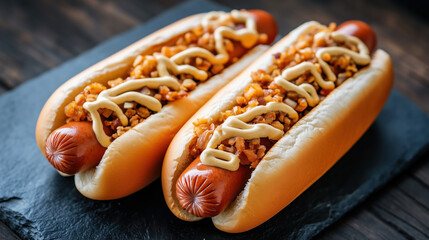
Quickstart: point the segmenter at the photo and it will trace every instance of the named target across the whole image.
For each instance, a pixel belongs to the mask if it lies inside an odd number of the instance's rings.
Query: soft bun
[[[295,124],[268,152],[253,172],[244,189],[228,208],[218,215],[212,218],[214,225],[222,231],[234,233],[250,230],[266,221],[284,208],[326,172],[341,156],[345,154],[367,129],[375,119],[387,99],[393,84],[393,70],[391,60],[388,54],[381,50],[377,50],[373,56],[370,65],[361,70],[356,74],[330,93],[330,95]],[[318,22],[309,22],[302,25],[280,41],[244,71],[233,81],[220,91],[189,120],[174,138],[166,154],[163,165],[162,180],[163,190],[165,199],[170,209],[178,218],[189,221],[195,221],[201,219],[190,214],[181,207],[176,197],[175,186],[180,175],[193,160],[189,151],[190,143],[194,136],[192,123],[201,118],[216,119],[219,113],[231,107],[236,96],[244,91],[244,87],[251,81],[250,76],[251,71],[255,69],[262,69],[270,64],[271,55],[284,49],[296,41],[300,35],[318,26]]]

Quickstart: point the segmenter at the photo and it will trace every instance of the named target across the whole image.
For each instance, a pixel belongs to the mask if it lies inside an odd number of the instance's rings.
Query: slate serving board
[[[148,34],[183,17],[196,13],[214,10],[230,10],[223,6],[205,1],[185,3],[165,12],[152,20],[104,43],[68,62],[32,80],[12,91],[0,97],[0,131],[2,135],[0,147],[0,219],[13,229],[20,237],[33,239],[118,239],[131,238],[146,239],[150,238],[185,239],[224,239],[265,238],[306,239],[314,236],[333,222],[402,170],[426,150],[429,145],[429,118],[412,103],[394,90],[381,114],[367,132],[349,152],[326,174],[284,210],[262,225],[251,231],[240,234],[229,234],[221,232],[214,228],[209,220],[192,223],[180,221],[169,210],[164,201],[159,180],[143,190],[123,199],[111,201],[94,201],[85,198],[75,189],[73,179],[60,177],[41,154],[35,142],[34,131],[38,115],[44,103],[53,91],[66,80],[86,68]]]

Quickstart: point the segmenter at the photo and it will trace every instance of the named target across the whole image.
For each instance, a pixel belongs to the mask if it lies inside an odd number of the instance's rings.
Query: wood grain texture
[[[7,226],[2,222],[0,222],[0,239],[5,240],[16,240],[20,239],[15,233],[10,230],[8,226]]]
[[[40,1],[0,1],[0,86],[10,90],[23,82],[93,47],[99,43],[139,24],[170,7],[174,6],[177,1],[140,1],[136,0],[122,1],[103,1],[95,0],[83,1],[79,0],[73,1],[55,1],[44,0]]]
[[[168,0],[154,1],[124,0],[120,1],[106,0],[79,0],[69,1],[61,0],[19,1],[5,0],[0,2],[0,94],[9,91],[25,81],[61,64],[100,43],[153,17],[168,8],[175,6],[179,1]],[[218,0],[216,1],[232,8],[260,8],[268,11],[278,20],[280,33],[285,34],[305,21],[316,20],[326,24],[330,22],[341,22],[350,19],[360,19],[369,23],[377,31],[379,47],[390,53],[394,61],[395,73],[395,88],[413,101],[429,114],[429,40],[429,20],[422,9],[427,8],[424,1],[414,0],[408,1],[368,0],[318,1],[314,0],[292,1],[277,0],[273,1],[255,0],[240,1]],[[317,239],[429,239],[429,156],[427,152],[411,167],[363,203],[320,234]],[[19,239],[4,224],[0,222],[0,239]]]

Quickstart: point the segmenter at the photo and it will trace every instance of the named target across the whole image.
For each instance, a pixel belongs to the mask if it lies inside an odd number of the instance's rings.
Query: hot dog
[[[170,144],[163,163],[162,182],[165,199],[172,212],[182,220],[195,221],[205,217],[211,217],[216,227],[227,232],[243,232],[260,225],[286,206],[320,177],[349,149],[366,130],[378,114],[389,94],[393,80],[393,70],[389,55],[380,49],[374,53],[376,38],[373,30],[363,22],[352,21],[343,23],[338,28],[334,23],[327,27],[315,22],[305,23],[280,41],[219,92],[186,123]],[[242,168],[247,168],[247,174],[242,174]]]
[[[176,185],[176,192],[181,206],[194,215],[200,217],[213,217],[217,215],[228,206],[241,190],[249,176],[241,173],[243,170],[230,171],[217,167],[210,166],[195,168],[194,165],[201,165],[200,159],[198,156],[197,159],[183,172]],[[349,21],[340,25],[335,31],[358,37],[367,46],[371,54],[374,50],[376,37],[371,28],[365,23],[358,21]],[[218,205],[214,204],[210,201],[211,195],[201,194],[209,191],[212,195],[221,196]],[[228,180],[220,176],[224,175],[226,170],[229,176]],[[207,209],[206,212],[202,211],[194,211],[197,207],[200,209]],[[233,185],[237,187],[237,189],[228,186]],[[189,199],[193,196],[193,204]],[[268,144],[268,150],[273,144]],[[191,188],[189,188],[191,181],[193,183]],[[209,186],[210,191],[204,187]],[[218,193],[215,191],[222,191],[222,193]],[[264,148],[267,149],[267,143]],[[224,189],[229,189],[229,191],[225,191]],[[194,206],[194,209],[190,207],[188,206]],[[182,202],[186,203],[186,207]],[[239,167],[242,169],[243,165]],[[195,171],[201,171],[198,173]]]
[[[55,168],[64,173],[73,174],[87,170],[97,165],[107,149],[99,144],[92,129],[92,123],[85,121],[82,122],[71,122],[57,129],[50,134],[47,140],[46,149],[46,156],[48,160]]]
[[[171,139],[189,117],[219,89],[266,49],[266,45],[271,43],[276,35],[277,26],[275,20],[267,13],[257,10],[233,11],[229,13],[217,12],[194,15],[166,27],[95,65],[63,84],[49,99],[42,110],[36,128],[36,139],[41,150],[52,164],[62,175],[75,175],[75,185],[83,195],[93,199],[113,199],[126,196],[144,187],[160,175],[162,157]]]
[[[183,172],[176,185],[176,191],[181,206],[193,215],[200,217],[212,217],[217,215],[226,208],[242,189],[250,176],[251,169],[241,165],[237,171],[230,171],[220,168],[213,167],[202,164],[198,156],[188,167],[186,171]]]

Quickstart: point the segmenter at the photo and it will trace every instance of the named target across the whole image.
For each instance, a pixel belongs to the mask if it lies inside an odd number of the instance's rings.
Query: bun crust
[[[234,233],[250,230],[266,221],[284,208],[317,180],[344,155],[363,134],[375,119],[388,97],[393,84],[393,68],[389,55],[382,50],[378,50],[374,55],[370,65],[360,71],[337,88],[313,110],[297,122],[269,151],[253,172],[245,188],[226,210],[212,219],[215,226],[222,231]],[[232,82],[222,90],[193,116],[174,138],[167,152],[164,162],[162,176],[163,191],[167,204],[175,215],[183,220],[194,221],[199,219],[181,208],[175,195],[175,184],[181,173],[192,160],[189,154],[189,142],[193,136],[193,127],[192,122],[199,118],[216,117],[216,114],[230,106],[237,94],[241,93],[249,82],[251,69],[263,68],[269,63],[265,60],[255,62]],[[309,22],[296,29],[264,54],[260,59],[269,59],[271,54],[275,53],[296,41],[297,37],[317,25],[317,22]]]
[[[99,165],[87,171],[75,174],[75,183],[78,190],[85,196],[92,199],[101,200],[115,199],[129,195],[143,188],[157,178],[160,174],[163,155],[175,134],[187,120],[194,113],[221,88],[269,47],[262,45],[258,45],[251,50],[238,61],[227,68],[221,73],[200,84],[186,97],[164,106],[161,111],[136,126],[111,143],[107,149]],[[66,123],[66,117],[63,111],[65,107],[88,84],[97,82],[105,84],[110,80],[124,75],[139,54],[149,54],[159,50],[165,44],[174,43],[182,33],[195,27],[200,23],[204,14],[199,14],[182,19],[144,38],[115,54],[87,69],[66,82],[54,92],[45,105],[40,114],[36,128],[36,139],[40,149],[44,154],[46,139],[52,131]]]

